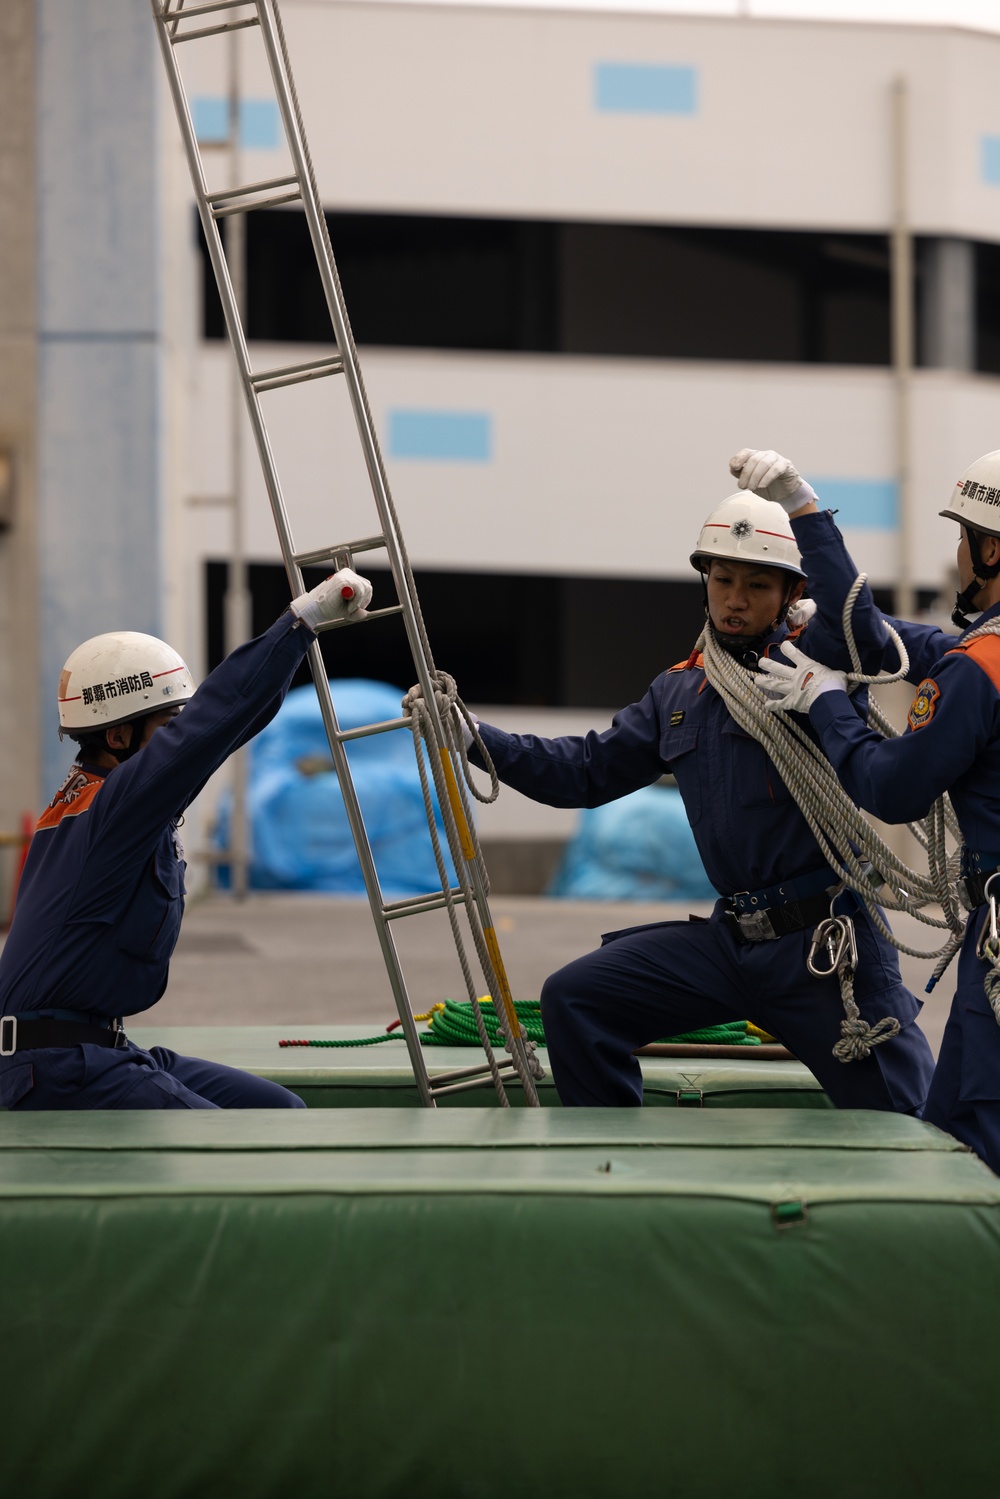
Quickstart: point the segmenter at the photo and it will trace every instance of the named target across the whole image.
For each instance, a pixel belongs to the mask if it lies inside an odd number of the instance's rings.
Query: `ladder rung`
[[[337,737],[340,742],[346,742],[382,733],[389,732],[402,728],[412,729],[412,721],[408,718],[401,717],[394,720],[381,722],[348,730],[339,731]]]
[[[248,28],[260,25],[257,16],[253,18],[220,24],[216,26],[200,28],[183,32],[175,32],[169,35],[169,40],[173,46],[179,43]],[[178,19],[175,15],[169,19]],[[239,1],[244,4],[244,0]]]
[[[225,207],[211,209],[213,218],[217,220],[240,213],[250,212],[259,209],[266,209],[301,200],[301,192],[297,189],[287,193],[280,193],[251,201],[241,201]]]
[[[379,618],[400,614],[404,611],[401,603],[376,610],[367,610],[363,619],[348,618],[321,624],[316,627],[318,633],[344,628],[356,624],[364,624]]]
[[[249,382],[258,393],[264,391],[344,372],[344,360],[337,356],[330,358],[252,374]]]
[[[185,4],[168,6],[156,13],[159,20],[166,22],[176,22],[196,16],[216,13],[222,11],[255,5],[255,0],[202,0],[199,4],[189,6]]]
[[[491,1077],[489,1062],[484,1061],[473,1066],[454,1070],[449,1072],[435,1073],[430,1081],[434,1087],[471,1077]],[[501,1057],[497,1064],[500,1069],[509,1068],[513,1065],[509,1058],[501,1053]]]
[[[221,190],[208,194],[206,200],[211,207],[239,197],[274,188],[292,185],[299,186],[298,177],[293,175],[274,179],[266,179],[255,183],[234,188]]]
[[[436,894],[404,899],[382,905],[382,914],[385,920],[390,920],[440,909],[446,906],[447,902],[444,894]],[[450,891],[452,902],[456,905],[464,903],[464,893],[456,887]]]
[[[430,1092],[432,1097],[493,1085],[492,1076],[488,1074],[484,1077],[438,1087],[431,1083]],[[499,1075],[501,1082],[505,1085],[512,1083],[520,1083],[520,1079],[515,1070],[507,1072],[501,1071]]]
[[[380,535],[335,546],[308,552],[294,554],[293,561],[301,567],[305,567],[333,561],[340,555],[383,549],[386,545],[384,536]]]

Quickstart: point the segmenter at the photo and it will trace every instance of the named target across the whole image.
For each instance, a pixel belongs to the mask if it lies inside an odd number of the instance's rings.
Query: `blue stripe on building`
[[[489,462],[492,457],[493,440],[491,415],[483,412],[397,408],[390,410],[388,420],[388,444],[390,456],[401,459],[479,463]]]
[[[277,149],[281,141],[280,118],[277,103],[270,99],[243,99],[239,106],[240,145],[243,149],[258,150]],[[221,96],[201,96],[192,99],[192,114],[196,135],[201,144],[219,144],[227,141],[229,129],[229,100]]]
[[[670,115],[695,115],[698,107],[698,78],[696,69],[689,66],[602,62],[595,65],[593,72],[593,96],[595,109],[600,112]]]
[[[980,163],[981,175],[984,182],[990,185],[1000,186],[1000,136],[984,136],[980,137]]]
[[[899,503],[897,482],[893,480],[862,479],[835,477],[810,477],[809,481],[817,493],[821,506],[836,509],[838,525],[843,529],[895,530],[898,524]]]

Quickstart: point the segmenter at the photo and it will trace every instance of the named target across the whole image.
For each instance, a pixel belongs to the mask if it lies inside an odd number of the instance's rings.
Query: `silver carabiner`
[[[997,897],[991,893],[990,887],[994,881],[1000,878],[1000,871],[996,871],[985,880],[984,895],[988,902],[988,913],[981,930],[976,949],[977,959],[984,960],[988,957],[987,947],[992,946],[994,955],[1000,954],[1000,933],[998,927]]]
[[[833,976],[846,969],[852,971],[857,967],[858,957],[854,924],[850,916],[831,915],[816,927],[807,960],[807,968],[812,975],[821,978]],[[829,966],[821,966],[818,960],[824,946]]]

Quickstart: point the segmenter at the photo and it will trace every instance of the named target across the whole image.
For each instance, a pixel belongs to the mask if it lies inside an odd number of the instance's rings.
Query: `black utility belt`
[[[114,1018],[107,1027],[84,1021],[68,1021],[46,1018],[32,1019],[16,1016],[2,1016],[0,1020],[0,1057],[10,1056],[21,1051],[50,1048],[68,1048],[85,1043],[113,1049],[126,1046],[127,1042],[120,1020]]]
[[[996,878],[1000,871],[994,869],[968,874],[958,881],[964,891],[967,907],[971,911],[986,904],[988,898],[986,886],[992,881],[989,894],[1000,900],[1000,878]]]
[[[831,898],[827,891],[800,901],[793,901],[782,905],[770,906],[750,912],[739,913],[734,909],[728,910],[727,915],[734,925],[738,940],[745,944],[776,940],[784,936],[813,927],[830,915]]]

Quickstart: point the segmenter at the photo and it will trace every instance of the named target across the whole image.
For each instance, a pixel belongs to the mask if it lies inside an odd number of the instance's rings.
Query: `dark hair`
[[[108,745],[106,737],[107,730],[120,725],[111,724],[98,731],[64,732],[66,736],[75,741],[78,747],[78,759],[83,760],[96,758],[102,754],[110,754],[121,763],[136,753],[142,740],[145,729],[146,721],[150,714],[142,714],[132,719],[123,721],[132,724],[133,731],[129,748],[124,751],[116,751]]]

